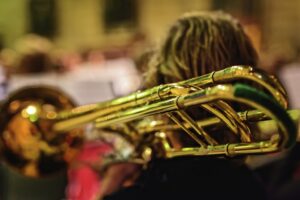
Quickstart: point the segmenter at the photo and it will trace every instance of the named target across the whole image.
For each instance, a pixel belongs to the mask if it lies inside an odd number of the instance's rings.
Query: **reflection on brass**
[[[1,113],[0,127],[2,134],[1,140],[2,146],[2,152],[5,162],[26,176],[35,177],[43,176],[54,173],[64,168],[66,161],[70,158],[72,150],[76,149],[73,142],[82,140],[82,130],[76,129],[66,132],[68,134],[56,134],[51,128],[53,121],[57,115],[56,113],[62,110],[70,109],[75,106],[72,100],[56,89],[49,87],[29,87],[18,91],[11,95],[2,108]]]
[[[82,131],[76,128],[91,122],[98,128],[108,127],[117,132],[133,144],[135,151],[127,160],[133,162],[147,162],[153,157],[163,157],[168,158],[176,156],[195,155],[226,155],[230,156],[244,154],[273,152],[291,147],[296,139],[296,127],[286,110],[287,106],[286,92],[275,78],[247,66],[234,66],[195,78],[176,83],[162,85],[109,101],[82,106],[74,108],[74,103],[65,95],[51,88],[39,87],[26,88],[13,93],[3,104],[0,117],[0,126],[2,146],[2,152],[5,161],[25,175],[37,177],[53,172],[64,166],[65,161],[70,160],[82,135]],[[253,126],[249,124],[254,119],[259,122],[266,119],[275,122],[276,132],[260,138],[261,133],[257,127],[254,135]],[[193,141],[193,145],[188,145],[183,142],[175,134]],[[183,131],[175,133],[178,128]],[[236,84],[240,81],[244,84]],[[176,122],[175,126],[171,121]],[[158,119],[162,119],[162,124]]]

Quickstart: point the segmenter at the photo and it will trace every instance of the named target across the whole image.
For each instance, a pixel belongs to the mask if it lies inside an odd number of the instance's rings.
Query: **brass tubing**
[[[264,113],[258,110],[248,110],[250,111],[246,111],[237,113],[240,118],[242,121],[246,121],[251,123],[250,127],[253,126],[258,126],[259,130],[262,134],[269,132],[276,132],[278,127],[277,126],[275,121],[274,120],[270,120],[271,118]],[[169,131],[178,130],[182,128],[177,124],[173,124],[165,123],[165,121],[159,120],[155,121],[152,121],[152,125],[137,125],[136,128],[139,134],[145,134],[153,132],[162,131]],[[224,123],[220,118],[216,117],[212,117],[205,119],[196,121],[197,125],[202,127],[215,126],[222,125],[222,124],[226,125]],[[300,110],[295,109],[293,110],[288,110],[287,112],[294,122],[296,124],[299,122],[300,118]],[[191,128],[191,125],[185,122],[184,121],[184,126],[187,128]],[[269,125],[264,125],[267,124]]]
[[[213,103],[207,104],[201,104],[200,106],[222,120],[233,133],[240,137],[242,142],[250,142],[251,140],[251,134],[249,128],[240,118],[237,114],[235,110],[227,103],[224,101],[220,100]],[[192,89],[195,90],[202,90],[202,87],[197,85],[193,85]],[[195,130],[199,133],[200,129],[200,127],[204,135],[205,133],[204,129],[199,126],[198,125],[199,128],[194,128],[194,131]],[[211,77],[212,77],[214,73],[212,73]],[[192,123],[196,124],[196,121]]]
[[[211,84],[226,83],[235,80],[251,80],[262,86],[276,99],[279,101],[282,106],[287,107],[287,102],[286,97],[281,90],[283,90],[281,86],[279,88],[280,92],[275,88],[279,85],[275,78],[271,78],[264,74],[259,72],[256,72],[255,69],[249,66],[233,66],[225,69],[213,72],[212,73],[173,84],[168,84],[159,86],[140,92],[136,92],[130,95],[109,101],[78,107],[66,112],[59,113],[56,119],[57,123],[64,124],[65,127],[74,128],[92,121],[101,116],[130,107],[143,105],[162,99],[166,99],[174,97],[172,93],[172,88],[177,85],[204,86]]]
[[[167,158],[171,158],[181,156],[192,156],[190,155],[198,156],[219,155],[224,155],[231,156],[247,154],[253,154],[266,153],[273,152],[278,150],[277,142],[267,141],[263,141],[259,142],[245,143],[227,144],[223,145],[207,146],[207,148],[195,147],[187,148],[183,148],[179,150],[171,149],[165,153]]]
[[[195,156],[216,155],[226,155],[231,156],[245,154],[252,154],[273,152],[278,150],[277,142],[275,137],[274,141],[265,141],[246,143],[228,144],[222,145],[208,146],[205,148],[198,147],[190,148],[184,148],[179,150],[171,149],[166,153],[166,157],[170,158],[178,156],[195,155]],[[253,111],[254,115],[251,116],[247,119],[251,119],[251,121],[256,121],[250,126],[256,128],[260,135],[264,136],[265,135],[270,135],[278,132],[278,123],[274,120],[270,120],[258,121],[262,118],[257,118],[256,111]],[[290,110],[288,112],[298,129],[299,129],[298,125],[300,117],[300,110]],[[215,124],[216,125],[222,122],[217,118],[211,118],[212,123],[207,122],[210,120],[201,121],[197,122],[203,126]],[[170,128],[166,130],[170,130],[175,127]],[[164,131],[164,128],[160,129]]]
[[[207,103],[220,99],[231,100],[247,104],[262,111],[271,118],[277,121],[279,129],[282,130],[279,132],[280,138],[280,142],[276,143],[277,147],[266,145],[268,149],[260,150],[262,149],[255,150],[251,150],[251,152],[271,151],[275,148],[276,150],[281,149],[286,146],[289,140],[294,139],[296,133],[289,133],[289,127],[286,127],[283,122],[279,120],[277,116],[270,110],[256,102],[255,102],[250,99],[243,98],[234,96],[234,87],[229,85],[219,85],[214,87],[205,89],[201,91],[185,95],[179,97],[177,104],[180,102],[180,107],[183,108],[194,105],[198,104]],[[136,108],[129,111],[125,111],[114,114],[101,118],[96,121],[96,127],[103,127],[113,123],[130,121],[135,119],[140,118],[159,113],[174,111],[178,106],[175,102],[175,98],[166,100],[146,106],[148,107]],[[245,148],[246,153],[249,145],[245,145],[241,145],[241,148]],[[245,152],[239,148],[239,151],[235,152]],[[293,145],[290,142],[289,145]]]
[[[286,92],[278,81],[274,76],[270,76],[265,73],[254,68],[250,66],[233,66],[227,68],[223,70],[216,71],[203,76],[204,81],[202,81],[202,76],[193,78],[185,81],[180,82],[177,84],[182,84],[199,85],[203,87],[212,83],[217,84],[223,84],[229,81],[240,80],[250,80],[255,82],[264,87],[275,99],[279,101],[281,105],[285,108],[287,108],[287,101]]]
[[[239,138],[240,136],[242,142],[250,142],[251,140],[251,134],[249,128],[240,118],[234,109],[230,106],[224,101],[217,101],[217,102],[216,106],[225,113],[225,119],[227,118],[234,124],[227,124],[225,120],[221,118],[226,124],[229,129],[232,130],[231,125],[235,126],[239,135]]]
[[[205,143],[199,138],[198,138],[196,134],[195,134],[191,131],[190,130],[190,129],[185,127],[184,125],[186,124],[190,124],[192,126],[190,123],[188,123],[182,124],[179,119],[178,119],[173,115],[169,113],[168,112],[168,117],[171,119],[182,129],[195,141],[201,146],[204,147],[206,147],[206,143]],[[200,135],[202,135],[202,132],[200,132]]]
[[[203,136],[210,145],[216,145],[217,143],[214,138],[211,137],[203,128],[198,126],[194,120],[183,110],[180,110],[176,112],[183,118],[181,119],[183,119],[191,125],[191,126],[198,134],[203,135]]]

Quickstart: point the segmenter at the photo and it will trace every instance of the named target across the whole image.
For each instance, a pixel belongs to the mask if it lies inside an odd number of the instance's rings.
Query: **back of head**
[[[28,34],[17,40],[15,48],[19,58],[17,64],[16,69],[16,73],[27,74],[44,73],[49,72],[54,70],[54,65],[51,59],[50,52],[52,49],[52,42],[48,40],[48,39],[38,35],[32,34]]]
[[[151,87],[162,84],[178,82],[209,73],[213,71],[220,70],[233,65],[247,65],[256,66],[258,58],[257,54],[251,42],[238,21],[228,14],[218,11],[216,12],[200,12],[186,13],[175,22],[171,27],[165,39],[150,61],[148,69],[145,74],[145,87]],[[214,116],[208,112],[196,106],[185,110],[194,119],[203,119]],[[229,129],[221,131],[225,134],[221,134],[217,131],[209,130],[210,134],[217,138],[225,143],[232,140],[234,141],[239,138],[229,138],[228,135],[233,135],[230,133],[228,134]],[[172,137],[179,138],[181,144],[192,146],[196,143],[188,137],[180,132],[175,134],[173,130]],[[241,105],[232,104],[238,111],[246,109]]]
[[[237,20],[236,20],[229,15],[223,12],[218,11],[216,12],[199,12],[187,13],[177,20],[170,29],[165,40],[156,54],[151,61],[149,68],[146,74],[146,87],[151,87],[159,84],[170,83],[184,80],[228,67],[234,65],[249,65],[254,66],[257,64],[258,56],[250,40]]]

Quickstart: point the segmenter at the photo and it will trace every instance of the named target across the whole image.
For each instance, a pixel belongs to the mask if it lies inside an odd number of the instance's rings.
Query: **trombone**
[[[87,123],[92,123],[98,128],[111,127],[115,124],[123,124],[127,127],[132,123],[134,128],[121,134],[133,144],[135,151],[128,160],[140,160],[147,162],[154,157],[172,158],[178,156],[194,155],[198,156],[211,155],[225,155],[230,156],[257,153],[265,153],[278,151],[292,147],[296,140],[297,128],[287,112],[287,95],[283,87],[275,78],[253,68],[249,66],[235,66],[198,77],[176,83],[162,85],[109,101],[72,108],[75,104],[68,96],[53,88],[29,87],[15,92],[2,104],[0,115],[1,149],[4,161],[18,169],[24,167],[24,163],[34,163],[40,166],[42,157],[54,161],[64,160],[66,153],[78,138],[82,138],[82,129],[78,128]],[[184,146],[178,150],[174,148],[165,134],[154,129],[147,132],[141,132],[135,122],[145,118],[165,114],[181,128],[197,145],[193,146]],[[277,124],[278,130],[275,134],[261,141],[254,137],[251,128],[247,123],[248,119],[244,119],[243,114],[236,112],[235,104],[242,104],[249,108],[257,110],[266,118],[271,119]],[[199,110],[213,115],[212,120],[224,125],[233,133],[236,140],[232,143],[223,143],[215,138],[206,130],[204,125],[195,121],[188,110]],[[27,127],[20,131],[20,125]],[[26,136],[20,141],[21,134]],[[49,173],[45,171],[38,174]],[[36,167],[38,171],[42,167]],[[147,127],[151,127],[151,122]]]
[[[129,95],[109,101],[78,107],[70,111],[60,113],[57,117],[61,122],[57,123],[54,128],[58,131],[63,131],[68,130],[97,119],[98,117],[117,112],[120,110],[131,107],[147,105],[151,102],[159,101],[163,99],[168,99],[175,95],[178,89],[184,92],[195,87],[203,87],[203,88],[218,84],[231,83],[234,81],[250,81],[264,89],[279,102],[279,104],[286,109],[288,105],[287,94],[283,87],[274,76],[270,76],[265,73],[250,66],[233,66],[221,70],[212,72],[208,74],[173,84],[160,85],[143,91],[139,91]]]

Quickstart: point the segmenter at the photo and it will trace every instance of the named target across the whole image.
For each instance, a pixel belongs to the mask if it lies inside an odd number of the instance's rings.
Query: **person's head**
[[[178,82],[206,74],[218,70],[235,65],[248,65],[256,67],[258,60],[258,56],[256,51],[249,38],[245,33],[240,23],[230,15],[220,11],[212,11],[210,12],[196,12],[186,13],[176,21],[170,28],[165,39],[158,48],[155,54],[149,62],[148,68],[145,74],[145,80],[144,87],[147,88],[162,84]],[[183,145],[193,146],[196,143],[184,134],[172,132],[169,137],[173,138]],[[211,114],[199,108],[195,109],[191,108],[188,111],[192,118],[200,119],[210,117]],[[228,142],[228,134],[219,134],[215,134],[219,141],[224,141]],[[239,110],[241,105],[235,105]],[[214,131],[209,131],[211,135]]]
[[[218,11],[216,12],[200,12],[186,13],[171,26],[166,38],[162,43],[156,55],[150,62],[148,71],[146,74],[146,87],[151,87],[159,84],[170,83],[184,80],[205,74],[231,66],[236,65],[250,65],[255,67],[257,65],[258,57],[256,52],[250,40],[237,20],[223,12]]]
[[[33,73],[31,74],[44,73],[54,71],[54,64],[51,57],[50,53],[53,48],[52,42],[46,38],[43,37],[38,35],[32,34],[28,34],[17,40],[15,47],[15,52],[16,50],[18,58],[16,65],[16,70],[15,68],[16,73],[28,74]]]

